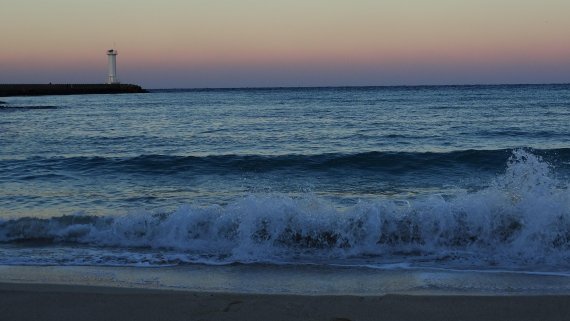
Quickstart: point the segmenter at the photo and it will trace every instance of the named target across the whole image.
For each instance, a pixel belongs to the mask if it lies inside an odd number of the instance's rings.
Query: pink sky
[[[47,2],[28,0],[3,0],[0,21],[3,39],[0,54],[0,83],[84,82],[91,83],[104,82],[106,78],[106,50],[114,46],[119,50],[118,75],[122,82],[138,83],[148,88],[193,87],[380,85],[503,83],[570,83],[570,1],[490,0],[473,1],[443,0],[426,1],[414,0],[403,1],[277,0],[269,1],[247,0],[185,1],[181,0],[151,1],[102,0],[93,1],[54,0]]]

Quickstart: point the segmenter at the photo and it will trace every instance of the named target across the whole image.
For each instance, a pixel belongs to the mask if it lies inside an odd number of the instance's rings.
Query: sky
[[[0,83],[103,83],[107,76],[106,49],[117,48],[118,76],[121,82],[139,84],[146,88],[268,87],[283,86],[437,85],[447,84],[548,83],[570,83],[570,0],[317,0],[83,0],[0,0]]]

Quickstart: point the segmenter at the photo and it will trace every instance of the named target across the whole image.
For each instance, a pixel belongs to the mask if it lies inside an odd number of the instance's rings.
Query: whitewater
[[[141,211],[119,216],[104,216],[72,215],[48,218],[25,217],[0,222],[0,242],[11,245],[36,244],[41,246],[33,251],[16,246],[12,251],[19,252],[18,256],[3,254],[0,258],[2,264],[47,264],[116,265],[172,265],[188,263],[222,264],[239,263],[267,263],[284,264],[305,263],[359,265],[381,268],[400,262],[410,267],[464,267],[564,271],[570,258],[570,195],[567,184],[553,178],[549,164],[527,151],[515,150],[504,173],[491,182],[489,187],[476,192],[464,192],[447,197],[437,194],[410,200],[386,201],[361,201],[352,206],[339,207],[310,193],[299,197],[277,194],[250,195],[229,204],[203,207],[185,205],[172,212],[156,213]]]

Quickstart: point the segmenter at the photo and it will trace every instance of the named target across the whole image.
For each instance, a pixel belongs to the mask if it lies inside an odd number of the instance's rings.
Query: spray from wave
[[[29,217],[0,222],[0,242],[12,246],[24,243],[88,247],[90,251],[97,249],[96,255],[83,256],[83,264],[137,263],[160,264],[200,263],[225,264],[238,262],[363,264],[377,266],[389,263],[402,262],[418,265],[439,265],[485,268],[494,267],[523,268],[539,266],[556,270],[565,269],[570,256],[570,194],[567,183],[555,178],[550,164],[528,151],[516,149],[508,161],[506,171],[482,190],[448,197],[437,195],[404,201],[362,201],[352,207],[342,208],[311,194],[298,198],[281,195],[253,195],[224,206],[199,207],[186,205],[171,213],[136,212],[121,216],[106,217],[74,215],[44,219]],[[54,264],[76,263],[76,251],[63,252]],[[33,259],[20,259],[19,263],[34,264]],[[0,261],[9,260],[0,256]]]

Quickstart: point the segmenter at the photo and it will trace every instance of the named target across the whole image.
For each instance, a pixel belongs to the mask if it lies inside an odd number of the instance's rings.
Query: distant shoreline
[[[129,84],[0,84],[0,97],[27,96],[65,95],[103,94],[143,93],[147,93],[148,91],[137,85]]]

